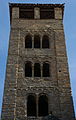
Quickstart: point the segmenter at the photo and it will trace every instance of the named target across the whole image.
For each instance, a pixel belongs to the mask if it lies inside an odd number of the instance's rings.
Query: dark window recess
[[[32,9],[20,8],[19,11],[19,18],[30,19],[34,19],[34,9]]]
[[[29,62],[28,61],[25,65],[25,77],[32,77],[32,64]]]
[[[34,76],[37,77],[41,77],[41,75],[40,64],[39,63],[35,63],[34,68]]]
[[[34,96],[30,95],[29,94],[27,101],[27,116],[36,116],[36,98]]]
[[[37,35],[35,35],[34,38],[34,48],[40,48],[40,37]]]
[[[32,37],[29,35],[28,34],[25,38],[25,48],[32,48]]]
[[[42,48],[49,48],[49,39],[47,35],[44,35],[42,41]]]
[[[49,64],[48,63],[44,63],[43,66],[43,77],[50,77],[50,73]]]
[[[54,8],[49,8],[51,9],[46,8],[44,9],[40,9],[40,19],[54,19]]]
[[[38,108],[39,106],[39,111],[38,112],[39,116],[47,116],[48,114],[48,97],[47,99],[46,95],[42,95],[39,97],[39,101],[38,104],[39,102]]]

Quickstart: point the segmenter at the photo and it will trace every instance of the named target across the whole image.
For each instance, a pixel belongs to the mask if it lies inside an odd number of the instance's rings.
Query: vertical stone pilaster
[[[56,8],[54,9],[55,11],[55,19],[62,19],[62,8]]]
[[[34,9],[34,18],[36,19],[40,19],[40,8],[36,7]]]
[[[11,23],[11,27],[12,27],[16,26],[15,19],[19,19],[19,8],[17,7],[13,7],[12,10],[12,14],[11,12],[12,16],[11,20],[12,22]]]
[[[32,63],[32,77],[34,77],[34,63]]]
[[[19,18],[19,7],[13,7],[12,10],[12,19],[17,18]]]
[[[63,120],[72,120],[72,119],[74,116],[74,111],[72,105],[73,107],[71,94],[70,81],[69,74],[68,65],[66,51],[65,40],[64,35],[64,31],[62,30],[56,30],[55,33],[55,40],[56,54],[57,68],[57,73],[58,85],[60,92],[60,105],[61,109],[62,117]]]
[[[41,35],[40,42],[40,47],[42,50],[42,37]]]
[[[32,48],[34,48],[34,36],[32,36]]]

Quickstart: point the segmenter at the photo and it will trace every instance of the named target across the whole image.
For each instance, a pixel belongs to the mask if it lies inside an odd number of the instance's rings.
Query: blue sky
[[[4,85],[5,75],[6,69],[7,57],[8,53],[9,37],[10,28],[9,19],[9,8],[8,3],[11,2],[17,2],[21,3],[19,2],[30,3],[65,3],[65,8],[64,19],[63,23],[64,23],[65,36],[66,42],[67,52],[69,65],[70,77],[71,85],[72,89],[72,93],[74,102],[75,114],[76,112],[76,0],[0,0],[0,110],[1,112],[2,100]]]

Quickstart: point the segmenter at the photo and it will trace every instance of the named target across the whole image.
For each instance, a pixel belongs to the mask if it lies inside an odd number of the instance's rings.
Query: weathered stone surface
[[[55,19],[42,20],[38,19],[40,18],[40,13],[38,8],[37,6],[34,10],[35,14],[35,19],[31,20],[19,19],[19,8],[17,4],[17,7],[12,7],[12,17],[11,28],[9,46],[8,56],[7,67],[5,84],[4,93],[3,103],[2,112],[2,120],[17,120],[40,120],[43,118],[41,117],[28,117],[27,119],[27,98],[30,93],[35,94],[38,100],[40,95],[45,93],[48,97],[48,103],[49,107],[48,108],[48,112],[52,111],[55,116],[57,116],[62,120],[75,120],[74,117],[74,112],[72,98],[71,94],[70,81],[69,75],[67,58],[66,51],[64,33],[63,27],[62,12],[62,8],[56,6],[55,11]],[[39,62],[41,66],[41,72],[42,68],[43,62],[49,62],[50,66],[50,77],[42,77],[42,72],[41,73],[41,77],[34,77],[34,73],[31,77],[25,77],[25,65],[26,61],[31,61],[34,67],[34,63]],[[33,48],[29,49],[25,49],[25,36],[29,33],[32,37],[33,45],[34,47],[34,35],[39,34],[40,36],[41,48],[37,49]],[[50,48],[48,49],[42,49],[42,39],[43,35],[48,35],[50,43]]]

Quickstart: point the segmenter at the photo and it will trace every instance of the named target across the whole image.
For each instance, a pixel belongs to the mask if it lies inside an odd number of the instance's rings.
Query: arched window
[[[42,41],[42,48],[49,48],[49,39],[47,35],[44,35]]]
[[[50,68],[48,63],[43,63],[43,77],[50,77]]]
[[[40,48],[40,36],[39,35],[35,35],[34,38],[34,48]]]
[[[25,77],[32,77],[32,66],[31,62],[27,62],[25,65]]]
[[[29,35],[28,34],[25,38],[25,48],[32,48],[32,37]]]
[[[39,98],[38,105],[39,111],[38,112],[39,116],[44,116],[48,115],[48,99],[46,95],[41,95]]]
[[[36,100],[35,96],[31,95],[29,95],[27,101],[27,116],[36,116]]]
[[[39,63],[35,63],[34,66],[34,76],[36,77],[40,77],[41,76],[41,72],[40,65]]]

